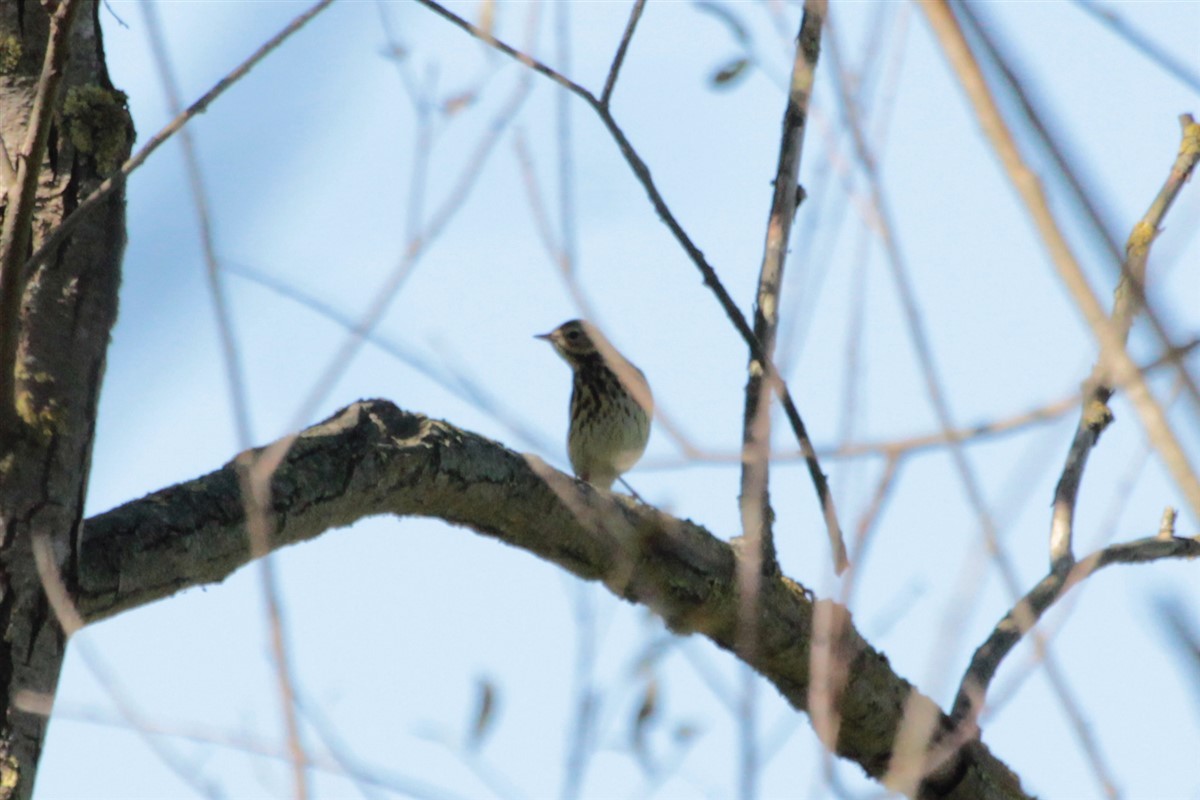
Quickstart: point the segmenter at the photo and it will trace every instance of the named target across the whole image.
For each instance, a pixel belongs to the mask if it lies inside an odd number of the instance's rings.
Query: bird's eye
[[[572,330],[566,333],[566,338],[571,341],[577,341],[580,336],[580,332],[577,330]]]

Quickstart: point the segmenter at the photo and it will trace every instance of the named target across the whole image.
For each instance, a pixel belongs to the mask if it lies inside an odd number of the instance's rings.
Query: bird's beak
[[[553,333],[538,334],[533,338],[549,341],[553,340],[552,339]]]

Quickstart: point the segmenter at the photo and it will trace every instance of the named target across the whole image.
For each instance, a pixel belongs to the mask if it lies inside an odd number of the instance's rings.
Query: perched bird
[[[536,337],[550,342],[558,353],[571,367],[574,373],[568,436],[568,454],[576,476],[596,487],[608,490],[619,476],[631,468],[644,452],[649,436],[653,405],[651,391],[643,373],[619,353],[592,324],[572,319],[550,332]]]

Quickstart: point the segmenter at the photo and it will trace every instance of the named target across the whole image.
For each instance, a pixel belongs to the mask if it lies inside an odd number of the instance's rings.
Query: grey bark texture
[[[31,796],[47,720],[63,657],[65,636],[47,603],[34,555],[35,541],[47,557],[42,564],[71,589],[76,561],[75,547],[88,474],[98,396],[110,331],[115,320],[120,261],[124,243],[124,197],[116,191],[75,230],[74,234],[42,263],[8,268],[7,283],[21,290],[10,301],[15,311],[2,321],[12,332],[13,347],[0,366],[8,372],[0,433],[0,684],[6,701],[0,725],[0,799]],[[103,179],[99,172],[127,158],[133,133],[122,95],[113,91],[105,69],[96,2],[80,2],[67,36],[68,57],[55,93],[44,154],[30,163],[39,167],[29,243],[33,249]],[[20,161],[46,53],[50,15],[59,4],[6,0],[0,4],[0,131],[11,159]],[[1,199],[4,217],[14,213],[15,192],[6,184]]]
[[[439,518],[526,550],[585,579],[600,581],[618,597],[650,607],[678,634],[702,634],[724,649],[737,651],[738,612],[734,548],[701,527],[621,496],[603,493],[493,441],[377,400],[358,402],[296,436],[273,478],[268,509],[273,518],[272,549],[303,541],[362,518],[382,514]],[[238,496],[245,472],[266,450],[248,451],[213,473],[162,490],[88,520],[81,542],[77,607],[87,620],[96,620],[197,585],[220,580],[251,560],[244,505]],[[737,655],[770,681],[797,710],[807,710],[814,615],[830,612],[844,621],[835,646],[849,671],[836,707],[843,719],[833,748],[877,779],[887,773],[897,732],[906,710],[931,714],[942,732],[950,732],[950,719],[892,670],[886,658],[860,637],[844,607],[818,600],[787,577],[763,575],[756,650]],[[978,799],[1025,797],[1015,776],[978,741],[968,741],[922,783],[917,796]]]

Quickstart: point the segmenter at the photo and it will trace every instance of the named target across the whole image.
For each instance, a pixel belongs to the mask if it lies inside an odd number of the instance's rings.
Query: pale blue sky
[[[685,724],[697,732],[665,785],[650,783],[628,751],[628,734],[644,682],[637,663],[664,634],[656,620],[526,554],[436,522],[379,518],[276,555],[299,685],[358,765],[419,797],[558,797],[572,712],[578,602],[596,614],[601,731],[585,784],[586,797],[732,797],[737,789],[737,728],[711,683],[740,687],[738,664],[701,638],[675,642],[659,660],[664,721],[651,742],[665,763],[676,750],[670,732]],[[465,158],[522,77],[522,71],[415,4],[341,1],[193,122],[222,259],[267,273],[356,317],[404,253],[416,119],[395,63],[385,58],[381,12],[409,52],[404,68],[444,99],[485,80],[480,102],[454,116],[437,113],[425,213],[432,214],[458,179]],[[905,3],[832,2],[831,17],[848,63],[859,65],[874,19],[884,25],[873,82],[896,95],[870,107],[891,109],[880,172],[955,419],[963,425],[1013,414],[1059,398],[1087,375],[1095,350],[918,11]],[[257,569],[248,567],[221,585],[188,592],[88,629],[70,649],[37,789],[39,798],[98,797],[289,797],[287,766],[210,740],[252,741],[278,754],[283,743]],[[537,78],[519,116],[502,135],[459,214],[425,254],[379,326],[378,332],[444,368],[465,372],[555,448],[538,454],[562,468],[568,370],[533,336],[578,313],[538,239],[513,141],[526,140],[552,214],[556,213],[555,87]],[[239,451],[194,216],[177,145],[159,151],[129,182],[129,251],[98,429],[89,514],[218,467]],[[783,100],[777,80],[789,65],[764,3],[729,3],[750,28],[765,65],[732,89],[713,91],[707,77],[739,51],[727,28],[691,3],[651,0],[631,49],[612,107],[678,217],[747,311],[759,263]],[[591,113],[573,103],[578,278],[614,342],[649,375],[657,400],[696,444],[729,455],[739,439],[746,350]],[[856,440],[916,435],[936,426],[877,238],[858,260],[863,189],[831,89],[823,60],[801,177],[814,199],[799,212],[783,308],[799,318],[789,381],[818,445],[834,445],[843,424],[846,347],[859,268],[867,269]],[[1069,617],[1050,615],[1054,652],[1116,783],[1128,797],[1198,797],[1199,697],[1164,640],[1153,600],[1169,594],[1196,608],[1196,564],[1117,569],[1088,583]],[[976,7],[1010,46],[1123,237],[1162,183],[1179,142],[1178,113],[1200,113],[1200,98],[1068,2],[1002,2]],[[860,629],[904,677],[947,706],[971,652],[1011,602],[982,557],[978,527],[947,457],[939,452],[907,460],[862,570],[853,609]],[[243,278],[227,276],[257,445],[284,433],[345,333],[335,324]],[[1068,417],[1022,435],[973,446],[968,453],[1026,588],[1045,574],[1050,495],[1075,422]],[[1100,796],[1096,780],[1043,674],[1038,669],[985,725],[984,739],[1034,793],[1056,798]],[[184,98],[195,98],[306,5],[293,2],[164,2],[157,5]],[[1080,499],[1080,543],[1148,535],[1177,495],[1154,460],[1125,488],[1142,447],[1135,413],[1118,397],[1115,424],[1095,452]],[[528,450],[495,418],[368,344],[324,398],[318,417],[361,397],[381,397]],[[630,481],[644,498],[728,538],[738,533],[736,464],[678,468],[680,449],[659,429]],[[1187,187],[1151,259],[1151,295],[1180,341],[1200,328],[1200,189]],[[772,473],[783,569],[821,595],[836,595],[824,533],[803,468],[788,462]],[[762,797],[829,797],[812,729],[764,683],[759,694],[763,745],[782,747],[762,773]],[[113,81],[127,92],[142,141],[169,119],[138,2],[109,0],[127,28],[102,11]],[[570,75],[598,89],[626,17],[627,2],[572,2]],[[1200,3],[1106,3],[1196,71]],[[453,753],[469,722],[477,679],[486,676],[500,688],[498,726],[480,755],[491,785]],[[848,530],[868,502],[883,465],[877,461],[825,462]],[[521,44],[530,3],[500,3],[497,32]],[[1107,298],[1113,274],[1067,222],[1094,285]],[[556,64],[555,4],[542,4],[537,53]],[[190,785],[149,749],[134,722],[169,734],[155,737],[194,778]],[[347,780],[314,770],[316,797],[358,795]],[[1019,648],[999,673],[998,692],[1027,669],[1032,650]],[[1175,416],[1194,459],[1200,454],[1194,412]],[[837,767],[847,786],[870,788],[853,764]],[[1132,344],[1139,357],[1156,352],[1139,328]],[[799,7],[779,4],[790,37]],[[309,728],[305,741],[320,755],[323,741]],[[455,3],[454,9],[473,18],[480,4]]]

